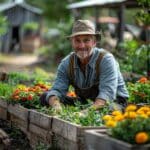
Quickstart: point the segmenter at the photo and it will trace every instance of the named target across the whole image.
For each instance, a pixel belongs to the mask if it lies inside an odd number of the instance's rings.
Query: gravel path
[[[3,59],[5,60],[0,60],[0,72],[3,71],[9,72],[12,71],[20,71],[30,69],[30,67],[33,67],[34,65],[39,63],[40,61],[38,56],[31,55],[33,56],[27,55],[18,55],[14,56],[8,56],[8,58]]]

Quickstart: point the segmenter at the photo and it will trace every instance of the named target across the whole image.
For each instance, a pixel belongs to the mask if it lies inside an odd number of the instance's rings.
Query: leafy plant
[[[129,102],[137,104],[140,103],[149,103],[150,105],[150,80],[146,79],[148,78],[143,77],[135,83],[128,83],[128,87],[129,95],[130,95],[129,98]]]
[[[31,76],[30,78],[29,74],[22,72],[23,73],[17,72],[10,72],[8,75],[8,81],[7,82],[12,85],[16,85],[22,82],[26,81],[27,82],[31,80]]]
[[[7,18],[0,14],[0,35],[2,35],[6,33],[8,25]]]
[[[136,19],[140,26],[141,24],[142,26],[145,25],[150,25],[150,17],[149,13],[150,1],[148,0],[137,0],[137,1],[139,5],[140,7],[141,5],[141,9],[138,13],[137,11],[136,18]]]
[[[81,116],[79,113],[80,111],[89,107],[90,104],[91,106],[90,102],[86,105],[80,105],[82,104],[78,102],[75,106],[63,106],[63,108],[61,112],[57,112],[51,108],[47,108],[45,107],[40,109],[39,111],[41,111],[47,114],[57,116],[62,119],[79,125],[84,126],[101,126],[103,125],[102,116],[108,113],[109,111],[108,107],[105,107],[98,110],[97,111],[93,109],[88,109],[87,113],[85,114],[87,115]]]
[[[35,83],[37,82],[41,82],[52,81],[54,80],[55,76],[54,74],[48,74],[47,72],[40,68],[35,68],[34,73],[33,71],[32,78],[33,78]]]
[[[0,97],[7,100],[8,99],[11,97],[11,94],[13,90],[13,86],[6,83],[4,83],[0,82]]]
[[[38,23],[34,22],[28,22],[24,24],[23,27],[24,30],[29,30],[36,31],[39,27]]]
[[[127,56],[122,60],[120,60],[121,64],[121,70],[131,72],[138,73],[136,74],[141,74],[145,75],[148,67],[149,66],[144,64],[147,64],[147,60],[149,56],[148,57],[148,53],[150,46],[150,45],[140,45],[137,41],[133,40],[131,41],[124,41],[126,42],[122,43],[119,45],[120,49],[125,52],[124,56]]]

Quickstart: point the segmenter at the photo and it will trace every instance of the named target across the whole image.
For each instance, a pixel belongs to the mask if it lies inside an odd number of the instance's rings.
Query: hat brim
[[[101,35],[101,33],[99,32],[94,33],[88,32],[78,32],[76,33],[69,35],[71,36],[67,36],[65,37],[70,38],[80,35],[93,35],[97,37],[100,37]]]

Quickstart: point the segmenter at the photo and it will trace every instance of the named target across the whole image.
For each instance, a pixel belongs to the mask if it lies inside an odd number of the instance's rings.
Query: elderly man
[[[97,109],[103,107],[107,102],[111,102],[116,101],[118,104],[125,105],[127,101],[128,97],[128,93],[126,88],[125,83],[119,69],[119,66],[112,54],[105,50],[101,48],[96,48],[97,38],[100,34],[95,31],[94,24],[88,20],[77,20],[74,24],[72,31],[72,33],[69,37],[72,44],[73,50],[71,53],[62,60],[58,68],[57,75],[55,82],[52,88],[48,92],[41,96],[41,100],[45,102],[44,103],[49,105],[56,109],[61,109],[61,103],[68,104],[72,104],[71,100],[67,99],[66,94],[70,84],[75,88],[75,92],[82,104],[88,102],[85,100],[89,99],[93,100],[92,108],[93,107]]]

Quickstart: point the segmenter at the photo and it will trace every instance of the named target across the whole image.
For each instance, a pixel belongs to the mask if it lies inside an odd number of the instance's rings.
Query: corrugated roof
[[[80,8],[87,7],[98,6],[102,6],[110,4],[115,4],[127,1],[125,0],[84,0],[84,1],[73,3],[68,5],[67,8],[69,9]]]
[[[21,3],[15,2],[7,2],[9,3],[0,4],[0,12],[2,12],[6,10],[10,9],[16,6],[19,6],[24,8],[34,13],[41,14],[42,12],[42,10],[38,8],[37,8],[25,3],[26,2]]]

